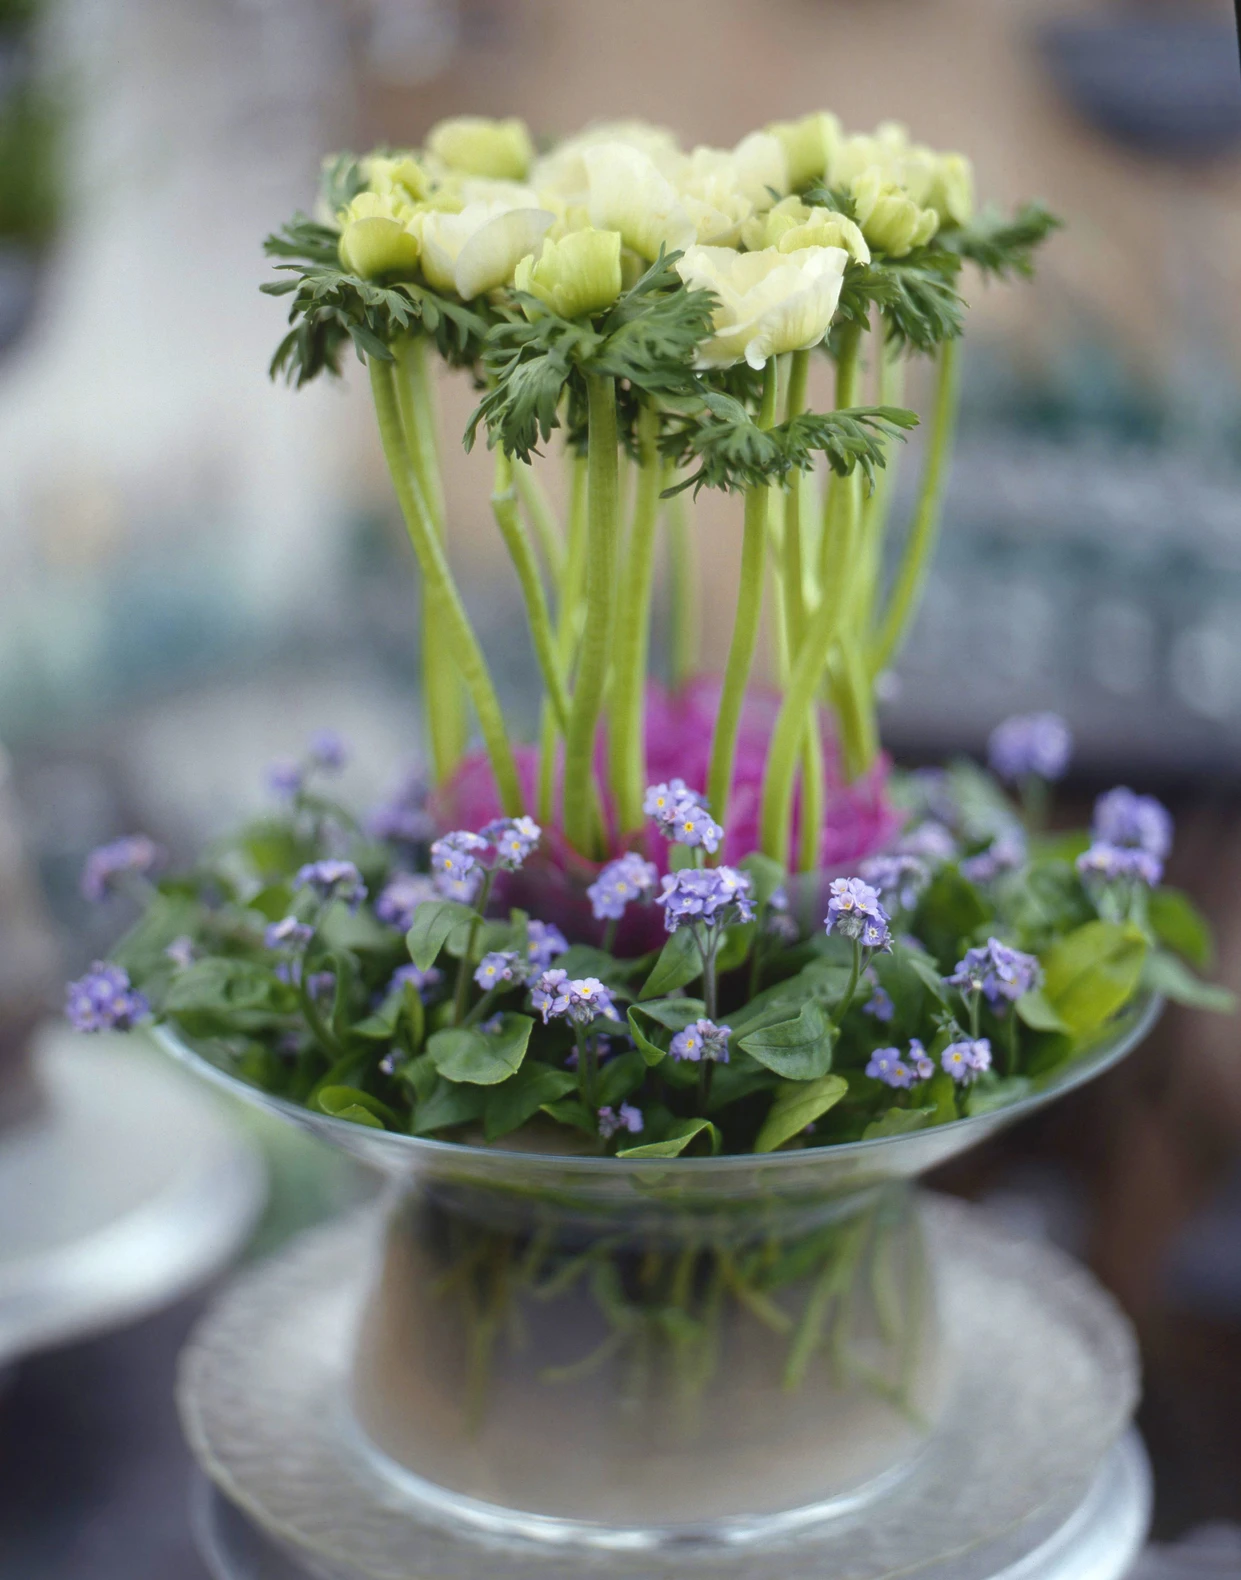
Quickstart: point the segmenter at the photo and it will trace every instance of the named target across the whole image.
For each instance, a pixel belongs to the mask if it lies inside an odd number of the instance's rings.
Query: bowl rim
[[[534,1151],[438,1140],[434,1138],[363,1127],[266,1092],[211,1062],[165,1023],[144,1028],[157,1045],[202,1078],[243,1099],[326,1137],[338,1138],[345,1151],[390,1152],[392,1162],[422,1158],[439,1163],[468,1162],[474,1166],[488,1158],[522,1168],[582,1172],[620,1180],[636,1173],[711,1173],[778,1172],[806,1166],[810,1158],[821,1162],[873,1157],[885,1149],[934,1135],[960,1137],[963,1150],[972,1131],[981,1140],[985,1135],[1022,1118],[1109,1070],[1144,1040],[1159,1019],[1166,1004],[1161,994],[1142,991],[1123,1009],[1110,1034],[1086,1048],[1034,1090],[1011,1104],[939,1125],[893,1135],[782,1152],[663,1158],[628,1158]]]

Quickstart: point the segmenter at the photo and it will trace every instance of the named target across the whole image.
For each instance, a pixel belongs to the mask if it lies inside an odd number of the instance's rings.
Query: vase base
[[[1045,1542],[999,1569],[970,1568],[975,1580],[1120,1580],[1129,1573],[1148,1528],[1150,1509],[1150,1473],[1145,1453],[1136,1433],[1130,1432],[1111,1450],[1082,1503]],[[213,1580],[357,1580],[358,1571],[307,1566],[265,1534],[202,1475],[192,1488],[192,1520],[196,1545]],[[802,1580],[826,1579],[834,1570],[829,1556],[817,1563],[812,1547],[804,1552]],[[761,1559],[753,1553],[747,1580],[764,1580]]]
[[[351,1342],[375,1249],[377,1219],[362,1217],[316,1232],[239,1281],[201,1325],[184,1358],[179,1401],[190,1444],[210,1477],[261,1533],[313,1574],[335,1580],[556,1580],[593,1572],[650,1580],[674,1567],[724,1580],[797,1580],[821,1571],[870,1580],[895,1572],[940,1580],[986,1580],[1024,1561],[1060,1533],[1079,1510],[1129,1420],[1136,1395],[1135,1351],[1123,1317],[1086,1274],[1050,1247],[1011,1241],[974,1208],[934,1200],[927,1215],[942,1283],[944,1327],[963,1362],[954,1399],[926,1451],[908,1474],[858,1507],[819,1511],[795,1533],[774,1529],[760,1547],[729,1542],[728,1531],[639,1533],[650,1550],[601,1550],[597,1535],[553,1543],[542,1530],[488,1532],[462,1520],[454,1499],[433,1509],[417,1489],[381,1471],[363,1448],[347,1407]],[[1100,1579],[1123,1571],[1097,1568]]]

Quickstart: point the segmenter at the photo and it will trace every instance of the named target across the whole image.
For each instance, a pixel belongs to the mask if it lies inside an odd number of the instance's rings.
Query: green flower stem
[[[395,376],[392,365],[372,356],[368,366],[382,445],[409,535],[420,564],[430,600],[437,605],[449,644],[476,711],[505,814],[519,815],[525,810],[518,774],[504,720],[485,659],[462,602],[403,439]]]
[[[651,601],[660,489],[663,483],[663,468],[657,451],[658,415],[653,407],[644,403],[637,421],[640,458],[633,517],[620,589],[611,692],[610,778],[620,837],[641,831],[644,819],[642,804],[646,778],[644,741],[645,685],[649,648]]]
[[[574,1020],[573,1027],[578,1054],[578,1071],[579,1093],[584,1104],[593,1111],[596,1106],[597,1068],[596,1054],[589,1041],[581,1024]]]
[[[718,710],[708,773],[707,794],[714,818],[726,828],[728,824],[730,794],[739,726],[757,639],[763,595],[769,485],[764,484],[746,489],[742,559],[734,626]],[[769,429],[775,421],[777,385],[775,358],[768,358],[764,373],[763,393],[758,426]]]
[[[606,924],[602,941],[602,948],[605,953],[612,954],[614,950],[615,940],[619,925],[619,918],[609,918]]]
[[[838,1030],[853,1001],[862,972],[863,949],[859,940],[854,939],[850,978],[841,1001],[832,1019],[832,1023]]]
[[[566,734],[563,797],[563,826],[568,842],[583,855],[592,855],[601,843],[592,791],[593,755],[606,684],[615,612],[614,593],[618,535],[618,441],[615,387],[612,377],[588,374],[588,510],[584,628]]]
[[[559,523],[554,510],[531,464],[519,461],[513,469],[517,493],[524,512],[533,529],[553,587],[559,592],[564,574],[565,550]]]
[[[513,477],[513,464],[501,449],[497,447],[492,502],[493,514],[515,568],[525,603],[529,631],[547,695],[558,726],[562,732],[567,728],[569,702],[557,653],[555,637],[534,548],[521,519]]]
[[[560,672],[565,676],[570,672],[579,636],[581,605],[585,571],[586,540],[587,466],[583,458],[573,456],[570,460],[571,473],[569,531],[564,573],[559,599],[557,633],[557,655]],[[554,815],[556,759],[560,736],[550,702],[544,698],[540,732],[540,756],[538,802],[539,822],[549,825]]]
[[[770,741],[764,778],[760,826],[762,851],[782,864],[789,860],[796,767],[808,734],[812,741],[818,728],[818,694],[840,621],[859,498],[859,479],[856,470],[846,478],[833,477],[828,490],[819,604],[807,620]],[[837,370],[836,399],[838,409],[858,404],[861,326],[853,323],[843,330]],[[821,826],[825,794],[823,777],[817,772],[805,775],[801,863],[817,864],[816,832]]]
[[[868,644],[873,638],[876,595],[878,589],[888,522],[902,450],[902,446],[894,445],[888,452],[886,464],[877,474],[872,492],[864,503],[862,520],[864,551],[860,588],[857,600],[858,626]],[[898,349],[886,345],[881,351],[877,399],[879,405],[904,406],[905,367]]]
[[[782,587],[790,655],[795,656],[801,641],[805,622],[802,516],[803,473],[796,471],[786,493],[784,508]],[[810,352],[805,350],[792,353],[786,409],[786,419],[800,415],[806,408]]]
[[[420,591],[420,628],[424,705],[436,783],[446,782],[465,753],[469,732],[463,687],[449,641],[442,610],[424,576]],[[445,541],[446,511],[436,432],[435,410],[424,335],[408,336],[394,347],[397,371],[397,388],[406,448],[440,542]]]
[[[695,542],[690,524],[685,495],[678,494],[666,502],[666,524],[672,621],[670,664],[670,678],[674,690],[681,689],[698,670],[701,632],[701,592]]]
[[[471,969],[471,961],[486,908],[489,901],[495,874],[489,870],[485,875],[479,895],[474,906],[475,915],[470,923],[465,949],[459,964],[455,986],[453,1024],[459,1026],[466,1022],[466,1005]]]
[[[946,477],[954,441],[959,400],[959,341],[949,338],[940,348],[932,430],[928,443],[918,502],[900,565],[877,640],[870,655],[871,674],[880,674],[897,656],[917,606],[938,533]]]
[[[782,582],[789,660],[795,660],[802,641],[806,621],[802,511],[807,478],[796,471],[786,493],[784,506]],[[811,871],[817,868],[826,800],[826,775],[817,701],[810,706],[802,748],[802,812],[798,861],[799,871]],[[805,350],[792,353],[787,395],[786,418],[797,416],[806,410],[810,352]]]

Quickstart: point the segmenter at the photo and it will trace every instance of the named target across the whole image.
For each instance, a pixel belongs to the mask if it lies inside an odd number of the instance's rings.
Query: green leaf
[[[1092,920],[1056,942],[1043,958],[1045,997],[1073,1035],[1080,1038],[1099,1029],[1130,1000],[1139,987],[1148,944],[1143,932],[1134,925]]]
[[[929,1127],[934,1123],[936,1112],[935,1107],[901,1108],[894,1107],[887,1110],[879,1119],[868,1124],[863,1131],[862,1140],[868,1140],[883,1137],[904,1134]]]
[[[940,238],[942,244],[974,262],[983,273],[1005,278],[1015,274],[1028,278],[1034,273],[1033,263],[1035,250],[1064,222],[1036,201],[1027,203],[1009,220],[994,206],[985,207],[964,227],[944,231]]]
[[[638,1050],[647,1065],[654,1066],[660,1063],[667,1054],[672,1035],[680,1031],[705,1014],[705,1004],[700,999],[673,998],[645,1002],[630,1006],[627,1015],[628,1024]]]
[[[786,1080],[813,1081],[825,1075],[830,1068],[835,1031],[823,1007],[814,999],[805,1003],[797,1016],[747,1033],[739,1042],[739,1046],[758,1062]]]
[[[722,1138],[716,1126],[704,1118],[690,1118],[677,1121],[671,1126],[668,1134],[662,1140],[619,1150],[616,1156],[624,1158],[669,1158],[681,1155],[698,1136],[707,1136],[712,1156],[718,1154],[722,1144]]]
[[[1029,991],[1016,1001],[1016,1014],[1024,1024],[1036,1031],[1063,1034],[1070,1030],[1042,989],[1035,988]]]
[[[952,867],[945,867],[938,873],[921,898],[915,914],[913,929],[917,937],[924,940],[931,954],[940,962],[958,960],[963,943],[972,940],[982,925],[990,919],[991,912],[977,888]]]
[[[761,911],[769,902],[773,894],[787,883],[787,872],[780,863],[760,852],[752,852],[740,861],[739,868],[750,876],[752,885],[752,898],[756,911]]]
[[[317,1105],[325,1114],[375,1128],[399,1128],[400,1122],[393,1110],[371,1095],[353,1087],[335,1085],[322,1088],[316,1094]]]
[[[1176,888],[1160,887],[1149,894],[1147,910],[1148,920],[1159,941],[1184,958],[1199,971],[1210,971],[1214,963],[1214,941],[1209,923],[1187,895]]]
[[[430,969],[450,936],[456,929],[473,921],[477,913],[467,906],[451,900],[426,900],[415,909],[413,923],[405,937],[412,962],[422,971]]]
[[[555,1102],[542,1104],[542,1111],[555,1121],[580,1131],[593,1138],[598,1138],[598,1129],[597,1116],[577,1098],[566,1098]]]
[[[716,968],[719,975],[738,968],[745,962],[749,955],[757,930],[758,922],[751,922],[736,925],[725,929],[716,957]]]
[[[702,976],[702,960],[691,929],[685,925],[669,936],[652,971],[638,996],[643,1001],[664,997],[678,988],[686,985]]]
[[[1235,1013],[1237,1006],[1236,995],[1224,987],[1202,981],[1191,972],[1176,955],[1161,949],[1154,949],[1147,957],[1142,976],[1143,984],[1168,999],[1184,1006],[1223,1014]]]
[[[571,1072],[533,1061],[526,1061],[515,1075],[490,1091],[484,1113],[484,1131],[487,1141],[493,1141],[518,1128],[542,1109],[564,1097],[576,1087],[576,1079]]]
[[[631,1050],[607,1061],[600,1070],[598,1076],[596,1099],[597,1107],[614,1106],[632,1094],[644,1081],[646,1070],[645,1060],[637,1050]]]
[[[486,1088],[475,1085],[460,1084],[441,1078],[426,1100],[419,1102],[415,1110],[412,1134],[421,1135],[481,1120],[490,1094]]]
[[[948,992],[944,980],[932,958],[922,951],[898,944],[894,946],[893,958],[908,967],[929,991],[939,1004],[948,1003]]]
[[[495,1033],[485,1033],[477,1028],[456,1027],[437,1032],[428,1040],[427,1050],[440,1074],[450,1081],[485,1086],[496,1085],[505,1080],[519,1068],[525,1055],[534,1022],[529,1016],[510,1012],[500,1016],[500,1027]]]
[[[990,1080],[970,1090],[966,1100],[966,1112],[972,1116],[998,1111],[1024,1098],[1031,1091],[1031,1080],[1018,1076]]]
[[[755,1153],[768,1153],[776,1150],[791,1139],[799,1135],[811,1124],[838,1103],[848,1090],[848,1082],[839,1075],[827,1074],[814,1081],[787,1083],[778,1088],[776,1096],[756,1139],[754,1149]]]

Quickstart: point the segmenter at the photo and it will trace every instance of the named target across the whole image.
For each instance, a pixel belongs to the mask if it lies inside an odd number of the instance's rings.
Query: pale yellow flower
[[[902,185],[884,179],[879,167],[872,167],[855,178],[849,185],[858,221],[869,244],[889,256],[901,257],[932,239],[939,227],[939,215],[933,207],[921,207]]]
[[[842,138],[842,130],[838,118],[829,112],[814,112],[797,120],[774,123],[766,129],[780,141],[786,159],[788,184],[795,189],[801,188],[813,181],[822,179],[830,169],[834,156]]]
[[[337,217],[341,232],[337,250],[344,270],[367,279],[385,275],[412,274],[419,258],[419,241],[407,228],[413,210],[406,200],[364,191],[357,195]]]
[[[688,286],[712,291],[719,301],[713,317],[713,336],[700,347],[697,360],[700,367],[726,367],[744,358],[753,368],[763,367],[769,357],[814,346],[826,336],[837,308],[848,253],[841,247],[811,247],[783,254],[773,247],[742,254],[726,248],[694,246],[675,265]]]
[[[561,317],[570,318],[601,312],[615,301],[622,291],[621,238],[619,232],[585,228],[557,240],[546,239],[537,258],[528,256],[517,266],[514,282],[516,288],[534,296]]]
[[[534,157],[533,143],[525,123],[516,118],[500,120],[471,116],[463,116],[440,121],[427,137],[427,149],[449,169],[472,175],[497,179],[522,181],[527,176]]]
[[[511,282],[518,263],[535,250],[553,221],[552,214],[537,208],[512,208],[501,202],[469,202],[458,214],[424,208],[410,222],[421,243],[423,272],[430,283],[439,290],[454,290],[464,301]]]
[[[742,236],[746,247],[753,250],[774,246],[784,253],[810,246],[842,246],[856,262],[869,263],[871,254],[862,231],[856,223],[836,211],[821,207],[810,207],[794,195],[782,200],[766,213],[752,218],[743,229]]]

